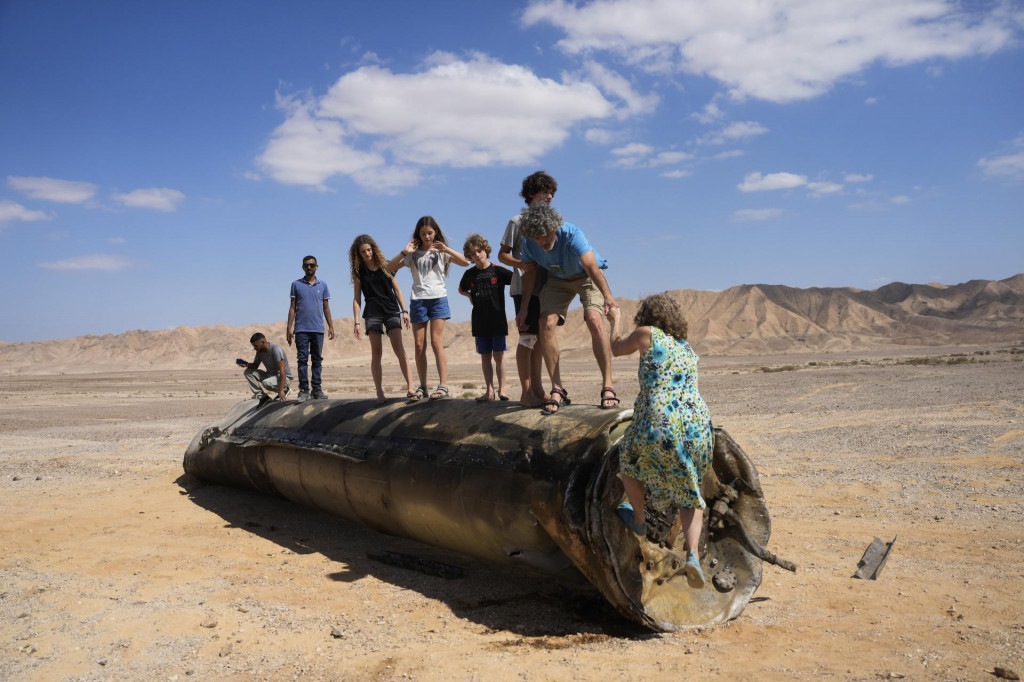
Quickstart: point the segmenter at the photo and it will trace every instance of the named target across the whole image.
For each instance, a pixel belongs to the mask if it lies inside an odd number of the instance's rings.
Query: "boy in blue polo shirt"
[[[298,403],[311,399],[326,399],[327,395],[322,391],[321,376],[324,324],[326,318],[329,339],[333,340],[335,336],[329,304],[330,293],[326,282],[316,279],[317,259],[309,254],[302,261],[304,276],[291,284],[286,340],[290,347],[294,338],[296,344],[299,385]],[[311,355],[312,362],[311,383],[307,373],[307,365]]]

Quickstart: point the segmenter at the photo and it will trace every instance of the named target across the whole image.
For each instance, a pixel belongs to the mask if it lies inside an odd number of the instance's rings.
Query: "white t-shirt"
[[[449,254],[432,251],[424,251],[418,250],[410,254],[405,254],[404,263],[411,269],[413,284],[411,291],[411,299],[415,300],[440,298],[447,296],[444,271],[450,259]]]

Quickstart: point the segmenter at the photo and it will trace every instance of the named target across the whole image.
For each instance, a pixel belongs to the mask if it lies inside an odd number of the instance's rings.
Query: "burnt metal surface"
[[[761,582],[761,553],[770,536],[770,521],[755,467],[740,447],[721,429],[716,429],[713,469],[704,478],[702,493],[708,505],[700,551],[707,582],[702,589],[691,588],[683,574],[682,537],[673,511],[652,503],[647,538],[638,538],[617,519],[616,507],[626,497],[618,477],[618,443],[631,417],[631,410],[602,410],[594,406],[567,406],[550,418],[516,405],[447,399],[410,404],[394,401],[378,407],[373,399],[270,403],[258,409],[254,400],[240,402],[222,419],[199,432],[184,455],[184,470],[198,478],[284,497],[387,533],[492,561],[520,565],[572,581],[589,581],[620,613],[657,631],[718,623],[739,615]]]

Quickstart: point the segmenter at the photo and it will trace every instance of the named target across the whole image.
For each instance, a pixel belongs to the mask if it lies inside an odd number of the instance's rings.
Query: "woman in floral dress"
[[[642,302],[634,318],[635,329],[623,339],[619,335],[620,318],[617,308],[612,312],[611,349],[615,357],[640,352],[639,374],[640,391],[635,401],[632,421],[620,443],[621,478],[629,501],[619,506],[618,515],[629,528],[641,535],[646,533],[644,501],[645,488],[650,486],[653,497],[677,504],[686,544],[687,556],[685,570],[691,585],[702,586],[704,580],[698,553],[705,503],[700,494],[701,481],[713,459],[713,428],[707,406],[698,391],[697,369],[698,357],[686,341],[687,323],[678,303],[666,293],[646,297]]]

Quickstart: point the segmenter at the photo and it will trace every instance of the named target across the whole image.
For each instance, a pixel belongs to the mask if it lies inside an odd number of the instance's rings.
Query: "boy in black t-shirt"
[[[479,402],[495,400],[494,377],[496,369],[498,384],[497,397],[504,401],[510,399],[505,391],[506,374],[504,360],[508,330],[505,308],[505,287],[511,283],[513,273],[510,269],[489,262],[491,247],[485,238],[478,234],[472,234],[465,241],[463,253],[473,264],[462,276],[458,291],[472,301],[472,334],[475,339],[477,352],[481,355],[481,361],[486,387],[484,394],[475,399]]]

